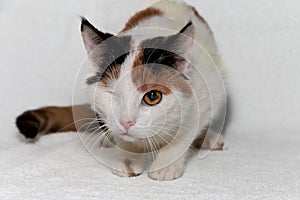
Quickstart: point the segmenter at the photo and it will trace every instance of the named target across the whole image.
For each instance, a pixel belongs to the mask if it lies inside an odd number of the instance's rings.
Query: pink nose
[[[127,131],[130,127],[134,125],[136,123],[133,121],[125,121],[121,120],[120,122],[126,130]]]

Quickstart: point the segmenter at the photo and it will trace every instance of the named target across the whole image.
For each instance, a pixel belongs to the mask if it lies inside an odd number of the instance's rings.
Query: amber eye
[[[152,106],[156,105],[157,104],[161,101],[162,97],[162,93],[161,92],[156,90],[153,90],[148,92],[143,96],[143,100],[147,105]]]

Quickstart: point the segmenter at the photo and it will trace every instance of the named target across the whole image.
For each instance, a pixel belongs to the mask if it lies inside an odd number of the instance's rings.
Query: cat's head
[[[145,138],[158,135],[157,140],[161,140],[168,141],[173,133],[175,134],[178,127],[191,98],[193,92],[189,82],[188,55],[192,48],[194,33],[194,25],[190,22],[182,28],[179,33],[167,36],[154,37],[137,42],[134,36],[128,35],[115,35],[99,31],[85,19],[83,17],[81,27],[81,31],[84,44],[88,54],[90,64],[94,71],[92,76],[88,77],[86,82],[88,86],[92,106],[99,114],[110,131],[113,135],[117,135],[127,141],[137,141],[137,138]]]

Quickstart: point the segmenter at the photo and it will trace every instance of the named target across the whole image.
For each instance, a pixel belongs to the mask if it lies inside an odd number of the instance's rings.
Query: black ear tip
[[[194,22],[190,21],[180,30],[180,33],[182,33],[188,29],[189,27],[193,27],[193,23]]]
[[[80,28],[81,32],[84,31],[85,27],[92,27],[92,26],[88,20],[83,16],[79,16],[81,17],[81,27]]]
[[[187,24],[186,26],[190,26],[193,25],[193,22],[190,20]]]
[[[81,16],[80,16],[82,24],[83,23],[85,23],[89,21],[85,18],[87,17]]]

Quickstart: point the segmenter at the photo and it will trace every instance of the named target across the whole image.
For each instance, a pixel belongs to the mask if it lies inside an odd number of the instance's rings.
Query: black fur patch
[[[97,55],[93,55],[93,62],[98,64],[99,69],[97,73],[93,76],[87,79],[86,82],[88,84],[93,84],[98,82],[105,76],[105,72],[111,68],[118,65],[121,65],[125,60],[130,51],[130,47],[131,37],[129,36],[120,36],[122,37],[115,36],[109,33],[104,33],[95,28],[86,18],[82,17],[81,28],[80,26],[81,32],[83,32],[87,29],[89,29],[94,32],[97,36],[99,36],[100,41],[102,50],[103,50],[97,59]]]
[[[164,50],[168,48],[168,43],[167,45],[164,37],[157,37],[152,39],[146,40],[141,43],[141,47],[143,50],[143,55],[141,59],[141,60],[143,64],[148,64],[155,63],[165,65],[171,67],[175,64],[176,60],[175,58],[176,56],[174,53],[166,50]]]
[[[171,36],[171,37],[166,39],[165,37],[158,37],[151,39],[146,40],[141,42],[141,47],[143,50],[143,55],[140,59],[144,66],[151,68],[152,72],[155,73],[159,73],[159,71],[163,68],[172,68],[176,70],[177,70],[177,65],[180,63],[185,62],[185,59],[179,55],[173,52],[167,50],[171,48],[171,46],[174,41],[174,38],[170,38],[176,36]],[[180,73],[180,76],[184,78],[184,79],[188,79],[184,74]]]
[[[99,71],[93,76],[88,78],[86,82],[88,85],[96,83],[100,81],[105,77],[106,72],[110,70],[115,66],[121,65],[123,63],[130,52],[130,46],[131,38],[130,36],[126,36],[120,37],[114,36],[107,39],[109,40],[104,41],[105,52],[101,56],[97,62],[99,69]]]
[[[143,49],[143,54],[142,58],[140,58],[142,63],[147,66],[150,67],[153,72],[157,72],[159,71],[161,67],[171,67],[175,69],[179,69],[177,67],[181,64],[186,61],[182,56],[178,55],[178,49],[175,48],[180,48],[180,40],[181,34],[185,32],[192,24],[190,20],[177,34],[165,37],[157,37],[150,39],[145,40],[141,42],[141,49]],[[159,65],[154,65],[156,64],[161,64]]]

